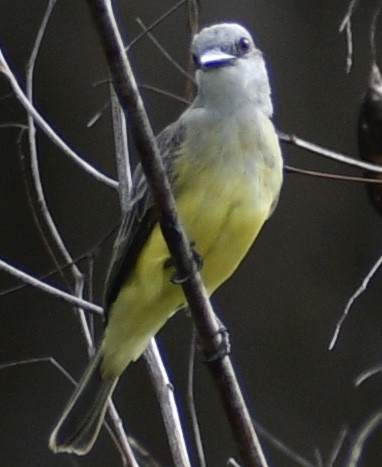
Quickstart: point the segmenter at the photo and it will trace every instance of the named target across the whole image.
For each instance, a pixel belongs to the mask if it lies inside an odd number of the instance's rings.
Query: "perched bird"
[[[159,134],[157,141],[175,197],[178,213],[189,240],[203,260],[201,272],[207,291],[210,295],[233,274],[247,253],[264,223],[271,215],[277,203],[282,183],[282,158],[278,138],[271,120],[273,111],[268,77],[262,53],[257,49],[249,32],[240,25],[228,23],[207,27],[193,38],[191,50],[196,66],[197,93],[194,101],[177,120]],[[130,363],[140,357],[150,340],[176,311],[186,306],[181,286],[173,280],[175,274],[167,247],[158,224],[151,195],[139,165],[133,175],[133,206],[123,219],[114,247],[106,288],[106,301],[107,321],[101,345],[68,403],[50,438],[50,446],[53,451],[85,454],[92,448],[104,419],[107,403],[121,374]]]

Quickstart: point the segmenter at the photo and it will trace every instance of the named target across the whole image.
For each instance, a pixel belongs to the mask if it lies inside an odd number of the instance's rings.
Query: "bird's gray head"
[[[191,47],[191,52],[197,69],[196,76],[198,87],[198,95],[196,100],[198,104],[225,105],[229,107],[249,100],[258,103],[267,116],[272,114],[272,106],[270,98],[270,91],[268,77],[261,51],[257,49],[250,34],[244,27],[234,23],[223,23],[207,27],[194,36]]]

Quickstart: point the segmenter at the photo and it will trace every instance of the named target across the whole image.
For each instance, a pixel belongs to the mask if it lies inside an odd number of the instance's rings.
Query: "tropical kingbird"
[[[227,23],[207,27],[194,37],[191,50],[196,66],[197,95],[193,102],[182,115],[159,134],[157,142],[172,188],[181,222],[189,240],[203,260],[201,274],[207,290],[210,295],[233,274],[247,253],[264,223],[271,215],[277,203],[282,183],[282,158],[278,138],[271,119],[273,111],[268,77],[262,53],[257,49],[249,32],[240,25]],[[104,419],[108,399],[115,387],[119,377],[126,367],[141,356],[150,340],[176,311],[187,306],[181,287],[174,279],[174,271],[156,215],[151,194],[139,165],[133,176],[132,208],[124,217],[114,246],[110,269],[107,279],[105,307],[108,318],[101,345],[68,403],[49,441],[52,451],[85,454],[92,448]]]

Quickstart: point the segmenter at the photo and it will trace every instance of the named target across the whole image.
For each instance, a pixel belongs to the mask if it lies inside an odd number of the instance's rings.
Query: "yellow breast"
[[[209,141],[202,141],[201,147],[212,149],[199,158],[201,164],[195,164],[195,156],[184,154],[179,163],[182,183],[177,194],[177,205],[180,217],[190,241],[194,242],[197,252],[202,255],[204,262],[202,273],[207,289],[211,293],[233,273],[250,248],[263,224],[269,216],[271,207],[278,195],[282,179],[281,155],[272,124],[268,120],[264,122],[265,130],[270,130],[267,142],[258,137],[252,129],[242,126],[235,132],[230,128],[228,141],[224,136],[224,129],[207,133]],[[272,158],[269,163],[268,156]],[[269,151],[274,151],[270,156]]]
[[[186,140],[174,162],[175,183],[174,190],[179,215],[190,241],[195,243],[196,251],[203,256],[203,267],[201,273],[210,294],[231,276],[248,251],[269,214],[281,186],[282,176],[281,156],[277,138],[273,126],[267,117],[259,123],[243,118],[241,122],[238,118],[231,122],[226,117],[224,125],[218,119],[205,130],[200,123],[186,136]],[[170,254],[157,224],[144,246],[133,271],[111,308],[110,317],[102,345],[104,376],[118,376],[129,363],[139,357],[146,347],[151,337],[156,334],[166,321],[185,301],[181,287],[170,282],[174,271],[164,267]]]

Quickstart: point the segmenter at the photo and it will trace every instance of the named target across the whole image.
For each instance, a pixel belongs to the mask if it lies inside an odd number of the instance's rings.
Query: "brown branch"
[[[195,84],[195,79],[182,67],[160,43],[153,35],[153,34],[149,32],[146,26],[141,19],[142,18],[137,18],[136,21],[141,28],[142,28],[143,32],[146,32],[147,36],[150,40],[158,49],[161,53],[175,69],[185,77],[189,81]]]
[[[382,173],[382,167],[381,165],[369,163],[355,159],[338,152],[331,150],[319,145],[315,144],[291,134],[286,134],[278,131],[279,140],[283,142],[294,146],[335,161],[350,166],[352,166],[378,174]]]
[[[162,15],[158,18],[152,23],[142,32],[135,37],[128,45],[125,49],[127,51],[129,50],[138,42],[144,37],[146,36],[147,32],[152,30],[157,26],[162,23],[165,19],[172,15],[176,10],[184,4],[188,0],[181,0],[173,6]]]
[[[353,62],[353,44],[352,31],[351,20],[354,10],[359,2],[359,0],[351,0],[348,6],[347,11],[341,23],[339,28],[339,32],[342,33],[345,29],[346,33],[347,50],[346,65],[346,72],[349,73],[351,69]]]
[[[36,288],[46,293],[48,293],[72,305],[79,307],[97,314],[103,315],[103,308],[97,305],[86,301],[50,285],[37,279],[33,276],[24,272],[5,261],[0,258],[0,270],[15,277],[19,280]]]
[[[372,179],[364,177],[352,176],[340,174],[335,174],[331,173],[299,168],[287,165],[284,165],[284,169],[286,173],[296,174],[329,180],[343,181],[347,182],[369,184],[382,184],[382,179]]]
[[[198,331],[200,343],[206,356],[217,354],[221,343],[218,326],[210,303],[199,274],[195,270],[191,248],[180,224],[175,207],[175,203],[157,146],[131,68],[124,51],[124,46],[114,17],[111,0],[86,0],[97,28],[113,79],[116,92],[122,107],[128,114],[143,169],[152,192],[162,231],[179,276],[187,278],[182,287]],[[247,466],[263,466],[267,465],[245,404],[229,357],[213,361],[208,365],[218,390],[243,462]]]

